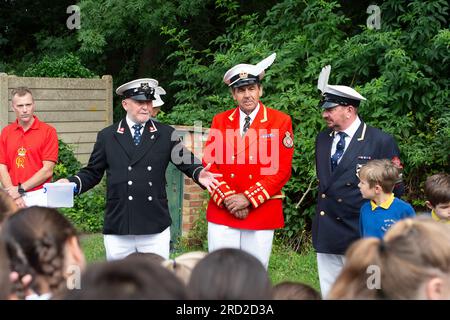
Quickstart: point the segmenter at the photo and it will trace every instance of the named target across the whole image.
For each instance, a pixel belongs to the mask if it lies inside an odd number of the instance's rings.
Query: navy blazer
[[[359,215],[362,204],[367,200],[363,199],[358,186],[359,180],[356,174],[357,167],[373,159],[392,159],[399,156],[399,149],[393,137],[376,128],[369,126],[362,122],[352,139],[340,162],[332,173],[331,168],[331,148],[334,137],[333,131],[329,129],[319,133],[316,140],[316,169],[319,182],[317,207],[312,226],[313,246],[318,253],[344,254],[350,244],[360,237],[359,226]],[[401,195],[403,186],[399,186],[394,192],[397,197]]]
[[[169,161],[175,164],[177,168],[198,183],[198,176],[202,168],[201,161],[182,145],[180,141],[174,133],[175,129],[162,123],[150,120],[145,124],[140,144],[135,146],[126,120],[123,119],[119,122],[99,131],[95,145],[87,166],[79,171],[76,176],[68,178],[69,180],[76,183],[80,194],[90,189],[99,183],[105,171],[107,179],[107,197],[103,233],[121,235],[142,235],[159,233],[171,225],[171,220],[166,191],[166,181],[165,174]],[[176,154],[181,156],[184,161],[178,161],[172,157]]]

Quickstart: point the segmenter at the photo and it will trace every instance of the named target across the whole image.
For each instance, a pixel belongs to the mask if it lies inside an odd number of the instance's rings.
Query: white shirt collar
[[[243,129],[245,122],[245,118],[247,117],[247,113],[246,115],[239,107],[240,117],[240,132],[242,136]],[[260,103],[258,103],[257,107],[249,114],[251,120],[250,121],[250,125],[256,117],[260,108]]]
[[[350,126],[345,130],[344,130],[340,132],[345,132],[349,138],[351,140],[355,134],[359,127],[361,123],[359,116],[356,117],[356,118]],[[334,133],[337,134],[337,133],[338,132]]]
[[[133,125],[138,124],[134,122],[129,118],[128,114],[126,117],[126,121],[132,135],[134,134],[134,132]],[[143,123],[142,126],[143,126],[140,131],[141,131],[141,135],[144,127],[145,127],[145,123]]]

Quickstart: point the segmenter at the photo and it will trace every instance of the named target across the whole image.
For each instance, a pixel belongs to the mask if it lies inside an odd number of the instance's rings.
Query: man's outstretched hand
[[[198,179],[201,185],[202,184],[211,194],[215,188],[219,185],[219,181],[215,178],[220,177],[222,177],[222,174],[217,173],[213,173],[209,171],[211,165],[210,163],[203,169],[202,169],[199,175]]]

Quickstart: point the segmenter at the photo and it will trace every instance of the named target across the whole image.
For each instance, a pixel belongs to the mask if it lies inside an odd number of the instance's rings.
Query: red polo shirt
[[[43,161],[50,161],[57,162],[58,154],[58,141],[56,131],[53,127],[41,121],[34,115],[34,121],[30,129],[24,132],[23,128],[19,125],[17,120],[4,128],[1,133],[0,140],[0,163],[7,166],[13,185],[17,185],[26,181],[43,167]],[[42,184],[28,191],[32,191],[42,188]],[[51,181],[50,177],[44,184]]]

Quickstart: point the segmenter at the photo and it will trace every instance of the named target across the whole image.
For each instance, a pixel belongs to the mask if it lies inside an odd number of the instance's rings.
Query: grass
[[[268,270],[273,284],[276,284],[282,281],[293,281],[305,283],[319,290],[319,284],[317,272],[316,257],[312,248],[308,248],[305,253],[300,254],[281,244],[274,242]],[[105,260],[105,251],[103,243],[103,238],[102,234],[87,234],[81,236],[81,245],[88,263],[91,263]],[[177,249],[175,256],[182,255],[183,251]]]
[[[81,247],[82,247],[87,263],[91,263],[99,261],[103,261],[106,260],[106,255],[104,246],[103,241],[103,235],[98,233],[93,234],[85,234],[80,236]]]

